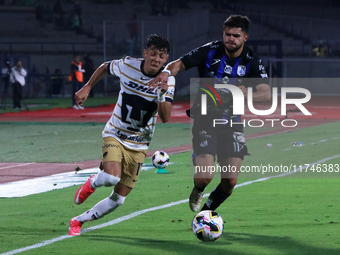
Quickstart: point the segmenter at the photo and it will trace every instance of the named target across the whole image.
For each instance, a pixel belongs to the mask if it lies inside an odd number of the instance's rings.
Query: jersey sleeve
[[[209,51],[211,48],[212,43],[208,43],[193,50],[185,54],[181,57],[180,58],[184,65],[186,70],[190,69],[190,68],[199,66],[205,63],[208,56]]]
[[[121,75],[121,70],[124,63],[124,59],[120,59],[118,60],[113,60],[109,63],[108,68],[108,73],[112,75],[114,75],[118,77],[122,76]]]
[[[263,64],[262,63],[261,59],[257,58],[253,58],[255,59],[252,59],[249,71],[249,78],[251,78],[247,80],[247,84],[244,84],[248,87],[253,87],[255,93],[257,91],[256,88],[256,86],[262,83],[268,83],[269,85],[268,77],[267,73]]]
[[[262,63],[262,60],[259,58],[254,58],[251,63],[249,76],[253,78],[268,78],[268,76],[264,66]]]
[[[173,101],[173,99],[175,91],[175,77],[173,76],[169,76],[168,79],[168,89],[166,93],[165,94],[165,100],[172,103]]]

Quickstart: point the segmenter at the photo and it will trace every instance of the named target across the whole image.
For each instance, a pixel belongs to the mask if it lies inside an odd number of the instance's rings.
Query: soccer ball
[[[157,151],[153,154],[152,159],[152,163],[154,167],[159,168],[166,168],[168,166],[169,162],[169,157],[167,153],[163,151]]]
[[[199,240],[206,242],[213,241],[219,238],[221,235],[223,231],[224,227],[223,219],[222,218],[219,214],[214,211],[209,210],[205,210],[198,213],[193,219],[192,224],[192,228],[194,233]]]

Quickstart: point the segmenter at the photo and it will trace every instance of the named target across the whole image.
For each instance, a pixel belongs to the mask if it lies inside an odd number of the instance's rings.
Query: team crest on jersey
[[[232,67],[230,65],[226,65],[224,71],[224,73],[231,74],[232,72]]]
[[[244,76],[246,72],[246,66],[242,65],[239,65],[237,69],[237,75],[242,76]]]

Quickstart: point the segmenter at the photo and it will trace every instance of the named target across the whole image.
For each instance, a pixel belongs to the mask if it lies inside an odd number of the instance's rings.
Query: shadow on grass
[[[227,255],[242,255],[265,254],[287,254],[292,255],[296,254],[303,255],[325,254],[330,255],[339,255],[339,249],[322,248],[298,242],[289,237],[285,237],[262,235],[258,235],[243,233],[224,233],[219,239],[214,242],[203,242],[193,239],[193,241],[179,241],[156,239],[126,237],[98,235],[85,235],[92,241],[101,242],[111,242],[125,245],[129,245],[135,249],[138,246],[149,249],[151,255],[158,251],[162,254],[162,251],[175,254],[198,254],[207,255],[212,254],[216,255],[220,254]],[[231,247],[233,245],[244,248],[242,252],[236,251]],[[263,254],[261,251],[261,247],[263,247]],[[251,248],[256,246],[259,248]]]

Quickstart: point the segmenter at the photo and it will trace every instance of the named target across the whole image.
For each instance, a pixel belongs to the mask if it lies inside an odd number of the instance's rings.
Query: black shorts
[[[192,140],[194,153],[193,157],[202,154],[209,154],[215,157],[217,154],[217,160],[231,157],[235,157],[240,158],[243,160],[245,155],[250,155],[248,152],[243,132],[243,129],[237,128],[228,127],[228,126],[216,128],[209,125],[198,125],[194,123],[192,130],[193,138]]]

